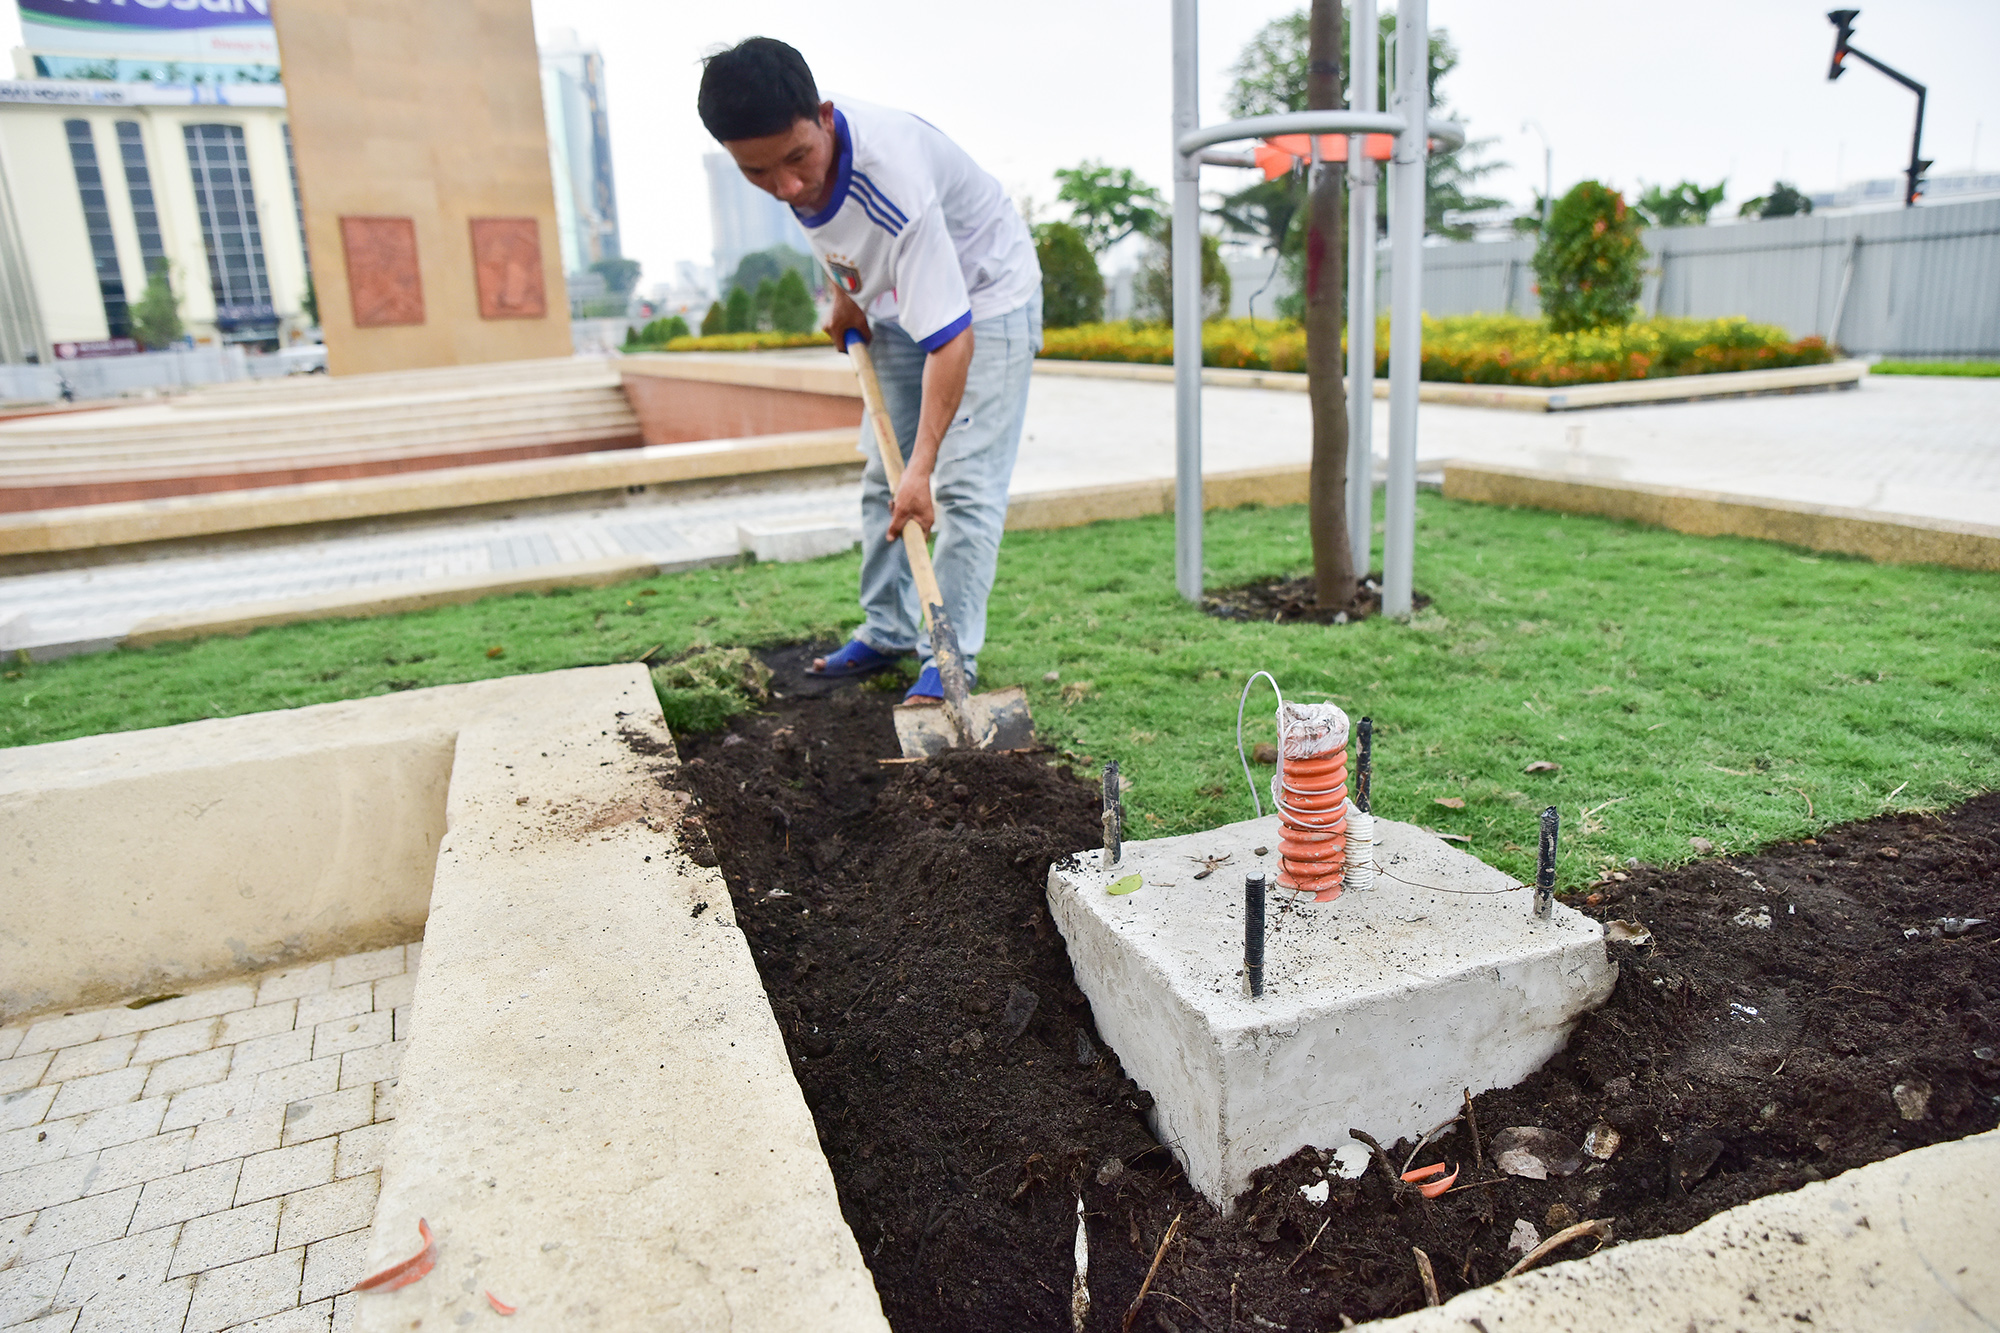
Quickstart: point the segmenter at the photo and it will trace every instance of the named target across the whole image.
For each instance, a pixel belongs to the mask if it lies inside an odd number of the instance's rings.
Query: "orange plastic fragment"
[[[510,1316],[516,1312],[516,1307],[503,1303],[488,1290],[484,1294],[492,1307],[497,1313],[503,1316]]]
[[[1427,1182],[1418,1184],[1419,1191],[1425,1198],[1437,1198],[1449,1190],[1460,1174],[1457,1168],[1452,1169],[1449,1175],[1443,1175],[1446,1169],[1442,1162],[1425,1167],[1417,1168],[1403,1173],[1401,1179],[1408,1183]],[[1431,1179],[1442,1175],[1443,1179]]]
[[[419,1218],[418,1228],[425,1245],[417,1254],[356,1283],[351,1290],[355,1292],[385,1292],[397,1290],[413,1283],[432,1271],[435,1265],[436,1249],[434,1238],[426,1220]]]

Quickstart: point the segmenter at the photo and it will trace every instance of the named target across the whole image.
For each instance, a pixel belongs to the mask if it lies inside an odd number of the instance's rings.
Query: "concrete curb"
[[[2000,1324],[2000,1215],[1991,1202],[2000,1171],[2000,1130],[1904,1153],[1787,1194],[1767,1196],[1718,1214],[1687,1233],[1633,1242],[1464,1293],[1439,1307],[1365,1325],[1382,1333],[1504,1333],[1508,1330],[1561,1333],[1616,1329],[1623,1333],[1678,1333],[1690,1329],[1727,1329],[1750,1333],[1816,1330],[1921,1329],[1936,1333],[1993,1329]]]
[[[1552,388],[1422,382],[1419,387],[1420,402],[1544,412],[1647,403],[1679,402],[1816,389],[1857,387],[1867,373],[1867,363],[1853,359],[1824,365]],[[1035,372],[1048,375],[1171,382],[1172,366],[1142,363],[1091,362],[1037,359]],[[1202,383],[1217,387],[1259,388],[1306,392],[1307,375],[1294,372],[1204,368]],[[1373,381],[1373,394],[1379,401],[1389,397],[1387,379]]]
[[[0,556],[49,553],[423,512],[462,510],[486,505],[759,474],[861,464],[855,429],[838,429],[739,439],[634,448],[401,474],[0,515]]]
[[[139,622],[122,641],[125,646],[136,647],[214,636],[247,634],[255,629],[314,620],[372,617],[468,603],[492,596],[544,592],[563,587],[603,587],[656,574],[660,565],[641,557],[607,557],[524,569],[398,584],[383,588],[352,589],[330,594],[246,603],[177,615],[155,616]]]
[[[1699,536],[1731,535],[1780,542],[1810,549],[1856,555],[1884,563],[1920,563],[1987,572],[2000,571],[2000,527],[1636,482],[1604,480],[1475,462],[1451,461],[1444,466],[1444,494],[1451,499],[1625,519]]]

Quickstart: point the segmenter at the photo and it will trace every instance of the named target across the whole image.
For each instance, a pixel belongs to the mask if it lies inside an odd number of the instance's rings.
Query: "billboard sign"
[[[134,355],[144,351],[143,345],[133,338],[113,338],[101,340],[60,342],[53,344],[54,356],[60,360],[91,359],[111,356]]]
[[[267,0],[17,0],[26,47],[37,54],[277,65],[278,49]]]

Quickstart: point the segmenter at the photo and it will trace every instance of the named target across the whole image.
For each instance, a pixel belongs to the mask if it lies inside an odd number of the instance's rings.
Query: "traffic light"
[[[1844,71],[1844,58],[1848,51],[1854,22],[1860,11],[1853,9],[1829,11],[1827,17],[1838,29],[1828,77],[1830,81],[1838,79]]]

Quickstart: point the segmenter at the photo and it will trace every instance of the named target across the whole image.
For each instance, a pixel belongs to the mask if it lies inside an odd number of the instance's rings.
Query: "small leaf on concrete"
[[[1143,877],[1138,872],[1121,877],[1108,886],[1106,892],[1110,895],[1117,896],[1129,894],[1141,887]]]

